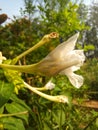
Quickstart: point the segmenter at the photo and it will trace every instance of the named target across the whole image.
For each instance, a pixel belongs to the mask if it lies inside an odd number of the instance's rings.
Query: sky
[[[12,19],[14,15],[15,16],[21,16],[20,13],[20,8],[23,8],[24,7],[24,3],[23,0],[0,0],[0,9],[3,9],[1,10],[0,10],[0,14],[4,13],[8,15],[8,17]],[[7,22],[9,21],[8,19]]]
[[[24,0],[0,0],[0,9],[3,9],[1,10],[0,10],[0,14],[5,13],[7,14],[9,18],[13,19],[13,16],[21,16],[20,13],[20,8],[23,8],[24,6]],[[90,4],[92,0],[84,0],[84,2],[87,6],[88,5]],[[8,19],[7,22],[9,21]]]

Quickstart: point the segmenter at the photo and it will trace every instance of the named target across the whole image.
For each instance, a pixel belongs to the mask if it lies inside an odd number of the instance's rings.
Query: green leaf
[[[32,127],[30,127],[25,130],[33,130],[35,128]]]
[[[31,110],[29,106],[27,106],[25,102],[17,97],[15,94],[12,94],[10,98],[12,101],[22,105],[24,107],[28,110],[30,111]]]
[[[8,118],[4,118],[0,119],[0,122],[2,122],[4,129],[11,130],[25,130],[22,120],[12,117],[6,117]]]
[[[51,130],[51,127],[50,129],[51,126],[49,128],[49,123],[48,123],[44,121],[43,123],[44,127],[43,125],[43,130]]]
[[[4,107],[1,107],[0,110],[0,114],[2,114],[4,110]]]
[[[27,106],[25,102],[17,97],[15,94],[12,94],[11,98],[10,99],[15,102],[19,104],[28,110],[34,119],[36,120],[36,118],[35,114],[34,114],[29,106]]]
[[[96,126],[98,129],[98,118],[96,118]]]
[[[15,116],[20,118],[26,121],[27,124],[28,124],[28,113],[23,113],[23,112],[28,112],[27,109],[24,107],[21,104],[15,103],[16,102],[8,103],[5,105],[6,109],[9,113],[11,113],[11,114],[15,114]],[[16,114],[15,113],[16,113]],[[21,114],[20,114],[21,113]]]
[[[8,101],[10,97],[14,90],[14,85],[9,83],[5,83],[0,81],[1,86],[0,87],[0,108]]]
[[[59,124],[63,125],[65,122],[65,112],[61,110],[56,110],[58,111],[53,112],[53,117],[55,122],[59,125]]]

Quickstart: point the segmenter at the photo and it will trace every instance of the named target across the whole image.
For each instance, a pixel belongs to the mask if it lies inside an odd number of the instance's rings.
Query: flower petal
[[[74,60],[72,61],[78,61],[79,65],[79,66],[83,65],[83,63],[85,60],[85,56],[83,50],[73,50],[68,53],[67,54],[64,59],[68,62],[67,59],[70,61]]]
[[[67,75],[69,80],[74,87],[79,88],[83,85],[83,79],[84,81],[83,77],[74,73],[70,74],[72,75]]]
[[[74,87],[79,88],[83,85],[83,79],[84,81],[83,77],[74,73],[73,72],[73,68],[74,70],[74,71],[79,69],[81,67],[75,66],[73,66],[60,72],[61,75],[64,75],[65,74],[68,78],[71,83]]]
[[[84,60],[85,62],[85,58],[84,51],[82,50],[75,50],[73,51],[77,54],[75,55],[78,55],[80,59],[82,64],[83,64]]]
[[[67,53],[68,53],[74,49],[77,39],[79,35],[79,33],[77,33],[74,35],[66,41],[57,46],[52,52],[50,52],[46,58],[49,58],[47,59],[51,58],[56,60],[63,59],[65,56],[66,58]]]

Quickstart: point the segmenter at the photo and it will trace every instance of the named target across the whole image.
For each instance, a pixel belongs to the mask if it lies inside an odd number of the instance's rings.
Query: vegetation
[[[64,95],[69,97],[70,103],[65,103],[53,102],[46,99],[38,95],[24,87],[24,81],[30,85],[40,88],[44,86],[50,79],[50,77],[41,76],[37,74],[33,74],[21,73],[17,71],[13,70],[5,69],[0,69],[0,130],[49,130],[98,130],[98,67],[97,57],[98,45],[98,19],[96,16],[98,13],[98,3],[93,3],[89,9],[87,6],[80,2],[78,4],[68,0],[63,1],[61,0],[56,0],[52,1],[46,0],[39,0],[37,3],[33,0],[24,0],[25,8],[20,10],[21,14],[21,18],[14,17],[11,23],[7,24],[4,26],[0,25],[0,50],[7,59],[2,63],[9,65],[13,64],[22,65],[28,65],[39,62],[53,50],[58,45],[65,41],[74,34],[79,31],[80,32],[80,36],[78,40],[76,48],[83,49],[87,58],[82,68],[77,73],[82,75],[84,78],[84,82],[83,86],[79,89],[73,87],[66,76],[58,75],[51,77],[52,82],[56,85],[55,88],[50,91],[43,92],[48,95]],[[52,35],[53,40],[49,39],[48,43],[37,47],[37,49],[31,51],[28,55],[20,56],[25,51],[38,45],[39,41],[43,41],[43,37],[47,36],[47,34],[51,34],[51,32],[59,33],[59,39],[57,35],[54,39]],[[0,17],[0,18],[2,22],[2,17]]]

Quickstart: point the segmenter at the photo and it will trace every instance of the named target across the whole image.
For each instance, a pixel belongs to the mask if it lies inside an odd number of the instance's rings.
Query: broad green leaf
[[[59,124],[63,125],[65,122],[65,112],[61,110],[56,110],[58,111],[53,112],[53,117],[55,122],[59,125]]]
[[[10,97],[14,90],[14,88],[13,84],[1,82],[0,80],[0,108],[8,101]]]
[[[11,98],[10,99],[15,102],[19,104],[28,110],[34,119],[36,120],[36,118],[35,114],[34,114],[29,106],[27,106],[25,102],[17,97],[15,94],[12,94]]]
[[[4,129],[9,130],[25,130],[25,128],[23,124],[22,120],[18,119],[14,117],[6,117],[8,118],[4,118],[0,119],[0,122],[2,122]]]
[[[28,107],[24,101],[20,99],[14,94],[12,94],[10,98],[12,101],[17,103],[21,105],[25,108],[29,110],[30,111],[31,110],[30,107]]]
[[[5,106],[6,107],[6,109],[8,112],[12,114],[15,114],[16,117],[18,117],[26,121],[26,123],[28,123],[28,110],[20,104],[14,102],[11,103],[7,103]],[[26,112],[26,113],[23,113],[23,112]],[[15,113],[17,113],[16,115]],[[21,113],[21,114],[20,114]],[[23,113],[23,114],[22,113]]]

